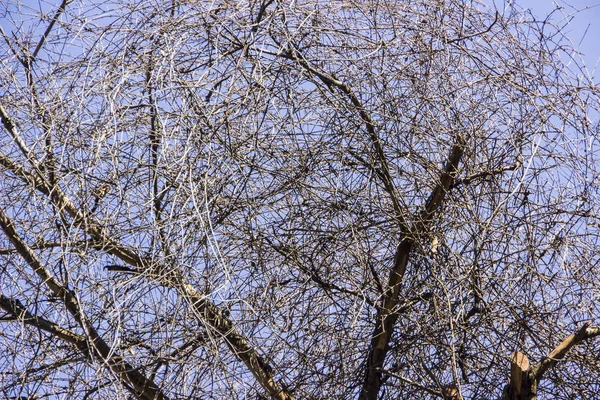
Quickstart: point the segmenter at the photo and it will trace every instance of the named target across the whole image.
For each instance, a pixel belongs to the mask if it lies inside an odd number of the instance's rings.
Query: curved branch
[[[16,231],[11,221],[0,208],[0,226],[7,237],[13,244],[20,255],[32,268],[40,278],[52,291],[57,298],[61,299],[69,312],[88,334],[90,343],[87,347],[108,366],[110,370],[118,376],[121,383],[127,388],[138,398],[144,400],[164,400],[168,399],[154,382],[148,379],[144,375],[118,355],[113,350],[104,340],[85,316],[76,297],[67,289],[56,280],[38,258],[31,248],[27,245]],[[18,304],[12,303],[13,308],[19,309]],[[10,302],[6,305],[11,306]]]
[[[576,332],[572,334],[565,339],[546,357],[537,365],[532,370],[532,375],[535,386],[541,381],[545,372],[554,367],[560,360],[564,358],[571,348],[579,344],[585,340],[599,336],[600,336],[600,326],[590,327],[591,323],[589,320]]]
[[[526,355],[517,351],[511,355],[511,375],[510,382],[505,386],[502,399],[506,400],[535,400],[537,397],[537,389],[546,372],[557,365],[558,361],[564,358],[573,347],[588,339],[600,336],[600,326],[590,327],[591,322],[588,321],[576,332],[570,335],[557,346],[543,359],[536,365],[532,367]]]
[[[282,400],[293,400],[294,398],[287,390],[282,388],[274,379],[273,368],[265,362],[256,349],[252,347],[246,338],[238,332],[233,323],[218,307],[188,283],[180,273],[167,265],[157,265],[150,260],[142,257],[110,236],[104,227],[85,210],[80,210],[75,205],[58,186],[53,186],[40,177],[29,172],[22,166],[16,163],[4,154],[0,153],[0,164],[9,170],[36,190],[48,196],[57,209],[66,211],[73,220],[73,225],[77,226],[91,236],[105,252],[118,258],[142,273],[145,277],[149,278],[162,285],[176,289],[179,294],[191,304],[198,318],[207,323],[220,334],[237,358],[243,362],[259,383],[269,394],[273,399]],[[4,109],[0,107],[0,116],[6,129],[16,136],[16,128]]]
[[[385,190],[389,195],[392,202],[396,218],[400,226],[402,235],[403,236],[409,233],[409,225],[404,217],[405,213],[394,185],[393,181],[381,141],[377,134],[375,125],[369,114],[356,95],[349,86],[335,77],[319,70],[314,67],[295,49],[290,46],[284,56],[296,62],[307,71],[313,74],[331,90],[335,87],[342,92],[348,99],[358,113],[374,146],[377,161],[381,164],[381,169],[376,175],[381,179]]]

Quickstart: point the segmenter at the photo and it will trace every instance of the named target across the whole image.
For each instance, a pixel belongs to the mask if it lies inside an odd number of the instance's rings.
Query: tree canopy
[[[513,3],[497,10],[473,0],[255,1],[64,1],[33,6],[11,0],[3,8],[0,53],[0,228],[0,393],[7,398],[156,399],[528,399],[590,399],[600,396],[598,301],[600,292],[598,86],[554,20],[536,20]]]

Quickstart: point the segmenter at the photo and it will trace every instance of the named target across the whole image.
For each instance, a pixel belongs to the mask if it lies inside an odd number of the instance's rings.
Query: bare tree
[[[0,55],[0,144],[0,309],[0,394],[6,398],[123,399],[427,399],[591,399],[600,396],[599,328],[599,190],[598,89],[558,24],[534,20],[514,5],[497,11],[471,0],[349,1],[161,1],[41,3],[35,7],[9,0],[3,7]]]

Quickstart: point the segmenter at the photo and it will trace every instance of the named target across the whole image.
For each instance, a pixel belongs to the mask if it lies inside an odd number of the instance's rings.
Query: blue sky
[[[590,71],[600,68],[600,0],[480,0],[488,4],[494,4],[500,11],[509,3],[516,4],[525,9],[529,9],[534,16],[543,20],[555,7],[561,7],[561,10],[553,14],[552,21],[561,26],[568,22],[568,26],[565,31],[575,47],[585,54],[584,61]],[[18,2],[34,9],[42,9],[45,13],[55,9],[60,1],[22,0]],[[13,8],[17,2],[13,0],[8,0],[8,9]],[[5,10],[6,4],[0,10]]]
[[[489,4],[494,3],[499,10],[503,9],[507,3],[515,3],[524,9],[528,9],[537,19],[543,19],[558,6],[562,8],[552,14],[551,21],[560,26],[562,26],[568,23],[564,31],[573,44],[580,52],[584,53],[583,59],[590,73],[596,70],[593,75],[597,78],[593,81],[598,82],[598,71],[600,67],[600,0],[483,0]]]

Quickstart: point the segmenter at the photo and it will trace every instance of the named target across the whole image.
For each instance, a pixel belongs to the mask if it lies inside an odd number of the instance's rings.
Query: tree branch
[[[359,99],[349,86],[335,77],[319,70],[311,65],[294,47],[290,46],[286,54],[287,58],[295,61],[303,68],[314,75],[324,84],[330,89],[336,88],[342,92],[348,99],[358,113],[366,129],[375,150],[375,156],[381,167],[377,170],[377,175],[382,181],[385,190],[390,197],[395,212],[395,216],[401,228],[401,233],[406,234],[409,230],[409,225],[405,218],[405,207],[402,207],[390,171],[385,154],[374,123]]]
[[[502,173],[510,171],[514,171],[520,167],[520,163],[517,162],[512,165],[502,168],[487,171],[483,171],[469,176],[463,179],[458,179],[451,185],[451,189],[458,186],[463,185],[467,185],[477,179],[486,178],[502,174]]]
[[[47,28],[42,36],[35,49],[31,57],[34,60],[37,56],[56,22],[60,16],[65,10],[66,6],[73,0],[63,0]]]
[[[433,396],[442,398],[442,392],[423,385],[419,383],[409,379],[403,376],[388,370],[381,368],[376,369],[381,373],[386,375],[397,379],[404,383],[417,388]]]
[[[13,316],[15,320],[38,328],[51,334],[51,335],[74,345],[79,349],[84,351],[88,354],[90,354],[87,341],[84,336],[74,333],[67,329],[63,328],[56,324],[50,321],[32,314],[23,306],[19,300],[10,298],[1,294],[0,295],[0,307]]]
[[[91,343],[89,347],[94,350],[93,354],[101,359],[119,378],[120,382],[132,392],[137,398],[145,400],[164,400],[168,399],[154,382],[148,379],[141,373],[113,351],[113,350],[102,338],[93,326],[87,319],[76,298],[69,290],[64,287],[54,278],[37,257],[33,251],[22,239],[9,219],[0,208],[0,226],[7,237],[13,244],[21,256],[33,269],[40,278],[52,291],[57,298],[61,299],[69,312],[83,328],[89,336]]]
[[[224,315],[218,307],[186,281],[184,277],[177,271],[169,266],[158,265],[150,260],[140,256],[134,251],[124,246],[110,237],[103,226],[86,211],[78,209],[75,205],[58,186],[53,187],[40,177],[31,173],[5,155],[0,152],[0,164],[11,171],[21,179],[28,183],[31,187],[48,196],[52,202],[58,209],[66,211],[73,219],[73,225],[79,227],[92,236],[94,240],[102,245],[102,249],[109,254],[114,256],[138,270],[146,277],[168,287],[175,288],[179,294],[191,304],[196,313],[197,317],[206,322],[221,335],[234,354],[244,363],[260,384],[270,395],[273,399],[282,400],[291,400],[295,398],[274,380],[272,367],[268,365],[243,335],[238,332],[231,320]],[[4,109],[0,105],[0,115],[5,127],[11,134],[16,135],[16,128]]]
[[[390,272],[388,282],[381,306],[377,311],[376,324],[371,341],[371,347],[367,362],[366,375],[361,392],[360,400],[376,400],[381,386],[381,370],[383,366],[398,315],[396,308],[399,302],[401,286],[408,262],[409,255],[415,242],[427,232],[432,222],[432,217],[441,206],[450,187],[455,178],[464,152],[465,142],[461,134],[458,134],[438,183],[431,193],[420,216],[415,223],[410,235],[405,236],[397,247],[393,266]]]
[[[503,392],[503,399],[508,400],[535,400],[537,397],[537,389],[546,372],[557,365],[558,361],[564,358],[573,347],[588,339],[600,336],[600,326],[590,327],[591,322],[588,321],[576,332],[568,336],[543,359],[536,365],[531,367],[527,356],[517,351],[511,355],[511,377]]]
[[[535,367],[532,370],[533,378],[536,384],[542,379],[545,372],[556,365],[558,361],[564,358],[571,348],[579,344],[585,340],[598,336],[600,336],[600,327],[590,327],[591,323],[589,320],[576,332],[572,334],[565,339],[546,357]]]

